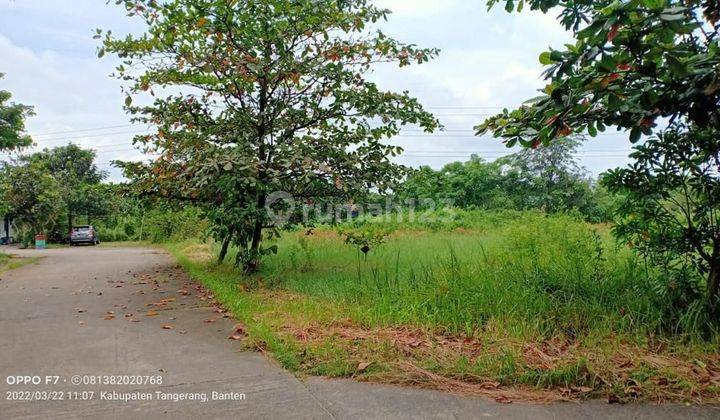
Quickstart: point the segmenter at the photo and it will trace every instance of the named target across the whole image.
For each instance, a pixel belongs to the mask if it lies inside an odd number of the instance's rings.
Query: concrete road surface
[[[519,403],[499,404],[485,399],[460,397],[437,392],[316,378],[300,381],[260,353],[243,351],[239,342],[228,339],[235,323],[213,309],[168,254],[154,249],[82,247],[37,251],[11,251],[22,256],[42,256],[40,261],[0,275],[0,418],[89,418],[98,419],[213,418],[314,419],[333,418],[384,419],[407,418],[518,418],[522,419],[595,418],[661,419],[668,418],[720,418],[720,411],[712,408],[642,405],[613,406],[601,402],[536,405]]]

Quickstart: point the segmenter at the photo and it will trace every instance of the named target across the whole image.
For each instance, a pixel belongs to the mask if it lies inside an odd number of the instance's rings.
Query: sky
[[[379,27],[387,34],[404,42],[441,49],[439,56],[429,63],[401,68],[384,66],[377,68],[370,77],[384,89],[395,91],[407,90],[440,119],[446,131],[427,135],[410,130],[393,139],[393,143],[404,147],[405,153],[396,161],[414,167],[428,165],[436,169],[449,162],[468,159],[474,153],[490,161],[513,151],[491,136],[475,137],[473,127],[504,107],[513,108],[535,95],[546,83],[539,77],[543,69],[536,58],[549,47],[559,48],[573,38],[561,28],[554,15],[531,11],[509,14],[501,7],[488,11],[483,0],[376,0],[376,4],[392,10],[394,14]],[[120,82],[110,76],[117,62],[112,57],[96,58],[98,42],[92,38],[95,28],[110,29],[116,34],[143,31],[141,23],[126,16],[122,8],[104,0],[0,0],[0,73],[7,74],[0,82],[0,89],[13,93],[13,101],[34,106],[36,114],[27,121],[28,131],[35,140],[37,149],[62,145],[72,142],[97,151],[99,168],[108,171],[110,181],[122,180],[119,170],[110,165],[113,160],[139,160],[146,157],[132,147],[132,135],[147,132],[147,127],[132,126],[122,107],[124,99]],[[613,131],[604,133],[584,144],[576,156],[594,177],[607,169],[627,165],[630,146],[627,136]]]

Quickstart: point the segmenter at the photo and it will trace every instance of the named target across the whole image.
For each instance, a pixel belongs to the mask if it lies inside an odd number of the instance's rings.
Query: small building
[[[3,223],[1,228],[0,226],[0,244],[8,244],[14,242],[13,233],[12,219],[8,216],[3,216]]]

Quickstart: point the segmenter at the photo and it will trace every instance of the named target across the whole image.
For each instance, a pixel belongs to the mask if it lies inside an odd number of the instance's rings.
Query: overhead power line
[[[31,133],[31,137],[38,137],[51,136],[60,134],[67,135],[78,133],[109,130],[112,129],[134,127],[139,127],[142,125],[125,123],[127,124],[122,124],[86,128],[53,131],[49,132]],[[517,107],[517,105],[499,106],[489,106],[453,105],[424,106],[427,110],[469,111],[480,110],[492,111],[506,109],[512,109]],[[496,112],[481,112],[477,113],[455,113],[437,114],[436,117],[448,116],[446,117],[459,116],[491,116],[496,114]]]
[[[474,130],[465,130],[460,129],[456,130],[445,130],[432,133],[427,133],[421,130],[404,130],[399,134],[392,137],[431,138],[452,138],[456,139],[465,138],[474,139],[489,138],[492,136],[486,135],[478,136],[474,134]],[[58,142],[78,140],[86,138],[96,138],[109,136],[128,135],[136,136],[139,135],[149,135],[154,133],[145,130],[141,131],[131,130],[133,131],[120,131],[92,134],[85,134],[81,136],[72,136],[45,138],[34,141],[40,145],[48,144],[54,142]],[[602,133],[598,133],[597,136],[618,136],[625,134],[621,132],[613,132],[611,133],[606,132]],[[467,133],[465,134],[451,134],[453,133]]]
[[[152,134],[152,133],[145,131],[122,131],[118,132],[111,132],[107,133],[91,134],[79,136],[64,137],[52,138],[47,138],[34,141],[37,143],[46,143],[55,141],[78,140],[84,138],[93,138],[109,136],[129,134],[135,135]]]
[[[83,132],[94,131],[98,131],[110,129],[120,128],[124,128],[136,126],[132,124],[126,124],[120,125],[107,126],[92,128],[80,129],[72,130],[60,131],[41,133],[36,133],[32,135],[32,137],[45,136],[50,135],[63,134]]]

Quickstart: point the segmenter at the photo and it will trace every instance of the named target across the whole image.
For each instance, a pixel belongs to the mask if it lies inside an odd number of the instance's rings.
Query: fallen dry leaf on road
[[[244,326],[240,324],[236,324],[233,328],[233,332],[231,334],[228,338],[228,339],[235,340],[241,340],[248,334],[246,334]]]
[[[123,316],[126,318],[130,318],[133,317],[133,314],[131,313],[127,313]]]
[[[511,404],[512,402],[512,400],[508,397],[504,395],[497,395],[499,396],[495,396],[494,400],[499,403],[506,404]]]
[[[83,321],[79,321],[79,325],[83,326],[84,324],[85,326],[85,322]]]
[[[157,316],[158,314],[158,312],[153,310],[146,312],[146,316]]]
[[[115,316],[111,314],[109,314],[104,317],[104,320],[111,320],[115,318]]]
[[[214,319],[206,319],[202,322],[207,323],[213,323],[217,321]]]
[[[164,325],[163,324],[162,329],[165,329],[170,330],[174,328],[172,325]]]
[[[78,313],[82,313],[86,312],[86,309],[77,307],[75,309]]]
[[[569,386],[571,387],[562,390],[562,394],[569,397],[579,394],[586,394],[591,392],[595,389],[594,388],[582,386],[577,387],[573,386]]]

